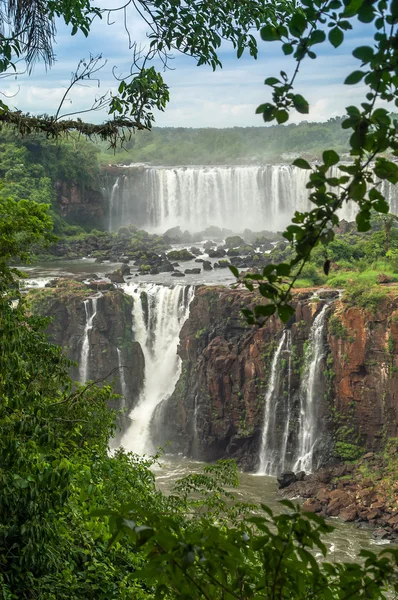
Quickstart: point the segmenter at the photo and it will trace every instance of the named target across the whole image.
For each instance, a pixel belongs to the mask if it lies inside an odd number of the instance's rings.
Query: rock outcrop
[[[68,279],[60,279],[53,287],[30,291],[29,296],[33,313],[53,318],[48,327],[49,339],[62,347],[69,358],[78,363],[81,359],[86,320],[85,302],[96,296],[97,308],[92,328],[88,333],[89,345],[87,371],[87,379],[98,380],[105,383],[112,383],[117,394],[125,394],[125,400],[114,402],[113,408],[125,408],[126,415],[130,412],[137,400],[143,386],[145,362],[140,344],[134,340],[132,332],[132,312],[133,298],[124,294],[122,290],[107,290],[95,293],[85,285]],[[81,376],[78,365],[71,368],[71,377],[78,382]]]
[[[251,307],[261,300],[244,290],[235,290],[219,287],[203,287],[198,288],[190,309],[190,316],[181,331],[179,353],[182,359],[182,372],[173,395],[158,407],[153,420],[153,436],[158,444],[163,445],[169,441],[171,450],[204,460],[212,460],[228,457],[234,457],[244,469],[253,470],[257,468],[264,414],[264,401],[274,351],[284,325],[276,318],[270,319],[264,327],[259,329],[248,326],[241,312],[242,307]],[[325,304],[324,300],[307,298],[312,294],[307,294],[303,301],[296,301],[296,314],[289,324],[292,335],[294,356],[290,384],[294,407],[290,425],[288,446],[291,453],[297,445],[297,422],[299,415],[300,371],[302,367],[305,345],[314,318]],[[331,440],[326,423],[322,444],[318,450],[325,460],[330,455]],[[328,419],[328,403],[323,396],[319,398],[319,418]],[[284,436],[285,424],[280,418],[277,423],[277,435]],[[281,365],[281,379],[287,379],[288,364]]]
[[[335,303],[334,315],[329,321],[329,337],[330,354],[328,360],[333,391],[333,403],[337,451],[343,459],[349,459],[350,443],[356,444],[363,450],[379,450],[389,438],[398,436],[398,297],[396,288],[371,307],[353,305],[340,301]]]
[[[57,203],[59,207],[61,215],[70,223],[85,226],[95,227],[100,229],[105,227],[106,205],[105,199],[101,190],[97,190],[89,187],[85,187],[72,181],[58,180],[55,185],[57,197]]]
[[[174,393],[158,407],[153,420],[153,437],[162,446],[171,440],[170,450],[203,460],[213,460],[226,457],[234,457],[244,469],[257,470],[264,414],[264,403],[275,347],[284,325],[275,318],[270,319],[262,329],[248,327],[241,313],[241,307],[250,307],[259,300],[245,291],[203,286],[197,289],[196,296],[191,305],[190,315],[181,332],[179,353],[182,360],[182,372]],[[322,299],[314,297],[313,292],[299,291],[294,298],[295,314],[288,326],[292,336],[292,369],[289,392],[293,397],[288,436],[287,470],[293,466],[289,459],[297,446],[300,388],[311,326],[326,301],[330,302],[324,336],[325,348],[320,368],[320,384],[317,390],[316,409],[320,430],[316,450],[316,465],[357,458],[367,450],[379,450],[387,438],[398,435],[398,299],[393,290],[377,303],[377,310],[336,299],[336,291],[321,293]],[[280,417],[276,422],[276,436],[282,436],[285,424]],[[287,366],[282,359],[280,379],[287,379]],[[286,388],[281,388],[281,394],[286,393]]]

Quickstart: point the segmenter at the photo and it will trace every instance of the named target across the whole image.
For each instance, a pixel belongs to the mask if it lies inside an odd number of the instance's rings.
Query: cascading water
[[[123,402],[123,406],[125,405],[125,401],[127,397],[128,391],[125,378],[124,370],[124,366],[122,360],[122,354],[121,350],[117,347],[118,365],[120,380],[121,390],[123,398],[124,398]]]
[[[177,354],[179,335],[182,326],[189,314],[189,306],[194,294],[194,286],[180,286],[170,287],[154,284],[125,284],[122,289],[134,298],[133,319],[133,326],[135,338],[141,345],[145,358],[145,381],[140,400],[129,416],[132,423],[122,439],[122,446],[141,455],[153,451],[150,438],[150,424],[154,412],[159,403],[171,394],[180,375],[181,361]]]
[[[98,296],[97,296],[84,300],[85,318],[85,324],[79,364],[79,382],[84,383],[88,380],[89,372],[89,361],[90,341],[89,336],[93,326],[93,321],[96,315],[97,311]]]
[[[119,183],[120,179],[118,176],[115,182],[112,187],[109,198],[109,212],[108,229],[109,231],[113,231],[113,220],[115,208],[115,199],[117,196],[119,188]]]
[[[310,208],[306,186],[309,172],[290,165],[274,165],[219,167],[149,167],[134,165],[128,168],[120,168],[120,174],[113,186],[109,190],[109,230],[116,230],[122,225],[132,223],[151,231],[163,231],[177,225],[194,232],[200,231],[211,225],[227,228],[240,233],[246,228],[258,231],[262,229],[279,230],[289,222],[295,210],[304,211]],[[398,193],[391,185],[383,183],[383,191],[390,203],[392,212],[398,213]],[[351,202],[340,211],[340,217],[352,222],[355,217],[355,204]],[[334,167],[331,171],[331,176],[337,176],[341,173]]]
[[[325,349],[324,342],[324,328],[328,308],[328,304],[325,304],[313,322],[309,338],[309,343],[306,358],[306,368],[304,376],[302,380],[300,392],[300,413],[297,458],[292,470],[310,472],[318,465],[314,465],[314,449],[316,444],[318,431],[318,426],[316,410],[318,396],[320,392],[320,363],[323,358]]]
[[[265,402],[264,417],[260,452],[259,456],[260,462],[258,472],[259,475],[274,475],[284,469],[289,429],[291,405],[290,407],[290,399],[291,359],[292,344],[291,341],[291,332],[288,330],[284,330],[278,346],[274,354],[271,367],[271,372],[265,397]],[[288,370],[287,393],[286,398],[281,390],[280,381],[282,369],[282,361],[287,352],[289,356],[288,363]],[[277,426],[277,418],[283,417],[285,420],[285,428],[283,436],[280,437]]]
[[[287,375],[288,377],[286,395],[285,426],[283,435],[280,459],[280,470],[282,471],[285,467],[287,452],[289,438],[291,417],[291,409],[292,399],[291,395],[292,367],[293,350],[292,341],[292,335],[290,330],[286,330],[286,339],[285,352],[288,356],[287,361]]]

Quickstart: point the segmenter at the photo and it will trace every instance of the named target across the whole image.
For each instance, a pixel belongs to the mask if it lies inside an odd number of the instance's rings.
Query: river
[[[329,523],[336,529],[323,540],[328,550],[327,560],[331,562],[350,562],[356,560],[361,549],[365,549],[373,551],[386,546],[389,542],[373,540],[371,536],[372,529],[360,529],[353,523],[343,523],[336,518],[329,518]],[[282,497],[278,490],[278,485],[275,477],[267,476],[260,476],[243,472],[239,472],[239,487],[234,492],[238,501],[256,504],[262,503],[268,505],[273,511],[278,512],[283,508],[279,503]],[[160,462],[160,466],[152,467],[155,473],[157,486],[163,492],[168,493],[172,491],[174,483],[179,479],[192,473],[200,472],[205,464],[198,461],[192,461],[180,456],[165,455]],[[299,498],[293,502],[300,502]]]

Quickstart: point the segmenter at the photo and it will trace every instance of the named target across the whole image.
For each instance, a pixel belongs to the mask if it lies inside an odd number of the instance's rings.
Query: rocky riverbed
[[[319,514],[326,517],[336,517],[343,522],[355,522],[359,528],[373,527],[373,538],[383,540],[392,540],[398,543],[398,482],[396,478],[397,468],[397,461],[398,439],[390,440],[383,451],[379,453],[368,452],[360,460],[350,463],[340,464],[333,467],[325,468],[304,477],[300,473],[297,478],[294,473],[285,473],[279,477],[279,482],[283,489],[283,496],[290,498],[299,496],[305,499],[302,510]]]

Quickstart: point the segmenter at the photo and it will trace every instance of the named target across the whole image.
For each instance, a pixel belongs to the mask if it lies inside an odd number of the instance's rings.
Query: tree
[[[255,307],[254,312],[245,311],[249,322],[261,324],[275,312],[286,323],[294,310],[290,307],[291,291],[309,259],[313,248],[320,244],[325,247],[325,274],[329,271],[330,261],[327,257],[327,245],[334,237],[333,227],[339,223],[337,212],[345,202],[354,201],[358,207],[356,219],[358,231],[369,231],[372,211],[387,215],[389,208],[381,189],[382,182],[398,184],[398,165],[390,157],[398,157],[397,122],[387,109],[379,106],[380,100],[398,106],[398,61],[396,29],[398,22],[398,3],[372,0],[304,0],[301,6],[277,26],[266,24],[261,31],[261,38],[267,42],[280,41],[284,55],[292,55],[296,64],[291,78],[283,70],[278,77],[268,77],[264,83],[272,89],[272,101],[260,105],[257,110],[266,122],[287,122],[291,109],[303,114],[309,113],[309,105],[303,96],[294,92],[294,87],[303,59],[316,59],[315,46],[328,40],[337,49],[344,41],[345,31],[353,28],[355,19],[374,26],[373,46],[361,46],[354,49],[353,56],[360,61],[360,69],[348,74],[344,83],[349,86],[363,82],[368,90],[360,108],[348,105],[346,116],[342,122],[342,128],[352,132],[349,139],[351,164],[340,162],[340,156],[332,149],[324,149],[321,165],[312,166],[301,157],[292,164],[309,171],[309,199],[316,207],[309,212],[297,212],[283,235],[292,245],[296,255],[288,262],[266,266],[262,274],[246,275],[241,280],[251,291],[256,284],[261,294],[268,299],[268,304]],[[331,167],[339,168],[340,175],[336,177],[330,175]],[[237,270],[232,268],[235,275],[239,277]]]
[[[17,69],[21,61],[25,62],[28,72],[32,69],[35,62],[40,59],[50,68],[54,60],[53,45],[56,33],[55,18],[61,18],[70,27],[72,36],[79,31],[88,36],[93,19],[107,18],[108,22],[118,13],[122,13],[126,30],[129,36],[129,48],[133,56],[130,72],[127,77],[118,78],[118,95],[106,93],[96,99],[93,105],[83,112],[107,108],[111,119],[100,125],[94,125],[71,119],[73,115],[62,113],[63,103],[73,86],[82,82],[98,81],[98,73],[105,64],[101,56],[91,56],[80,61],[56,113],[52,116],[34,117],[10,110],[4,102],[0,102],[0,122],[11,124],[23,134],[42,132],[54,137],[75,130],[89,137],[95,135],[110,141],[114,147],[117,141],[124,140],[128,131],[139,129],[150,129],[154,119],[152,109],[164,110],[169,98],[169,91],[161,75],[150,62],[158,57],[165,68],[174,52],[181,52],[192,56],[198,65],[209,64],[214,69],[222,65],[217,52],[223,40],[231,42],[236,49],[238,58],[247,49],[253,57],[257,56],[257,42],[253,33],[266,23],[272,23],[275,27],[295,5],[295,0],[275,0],[271,3],[266,1],[248,0],[239,4],[232,0],[222,1],[176,0],[128,0],[119,6],[99,9],[89,0],[63,0],[59,2],[52,0],[3,0],[1,4],[0,19],[3,35],[0,41],[0,74],[7,76]],[[129,34],[127,17],[130,10],[134,18],[142,19],[147,25],[148,48],[139,48]]]

